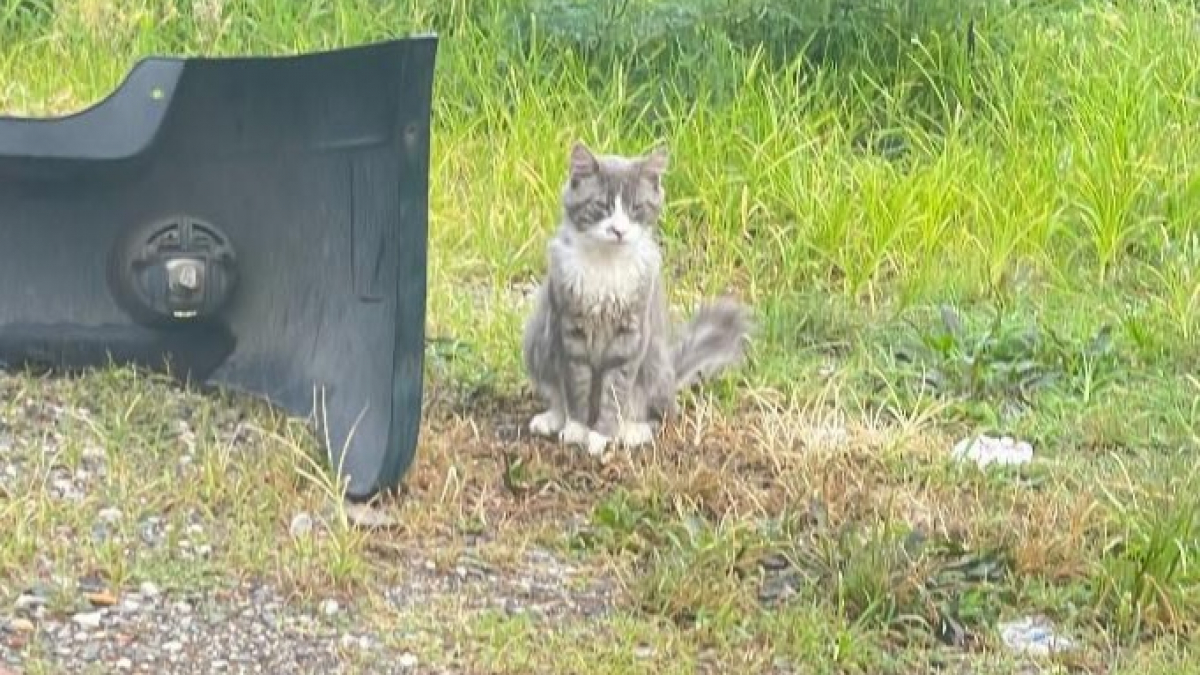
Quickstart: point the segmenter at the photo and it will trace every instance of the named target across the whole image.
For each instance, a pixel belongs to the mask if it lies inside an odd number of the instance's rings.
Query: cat
[[[655,234],[665,205],[664,177],[670,159],[663,145],[641,156],[598,155],[581,142],[575,142],[570,150],[568,175],[561,193],[561,221],[547,247],[548,273],[535,294],[533,311],[524,326],[522,359],[535,390],[549,407],[529,421],[529,432],[583,448],[591,455],[601,455],[612,442],[633,448],[653,442],[660,424],[677,411],[677,393],[742,361],[751,330],[748,308],[726,297],[701,308],[674,342],[662,274],[662,254]]]

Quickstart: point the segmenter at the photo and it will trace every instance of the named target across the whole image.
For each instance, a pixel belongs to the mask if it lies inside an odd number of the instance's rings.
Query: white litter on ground
[[[1033,449],[1030,443],[1016,440],[1008,436],[997,438],[985,435],[963,439],[956,444],[951,454],[954,459],[961,461],[967,460],[973,461],[982,468],[992,464],[1008,466],[1027,464],[1033,460]]]
[[[1001,639],[1012,651],[1031,656],[1046,656],[1074,649],[1074,642],[1067,638],[1056,634],[1053,627],[1048,620],[1042,617],[1026,617],[1021,619],[999,624]]]

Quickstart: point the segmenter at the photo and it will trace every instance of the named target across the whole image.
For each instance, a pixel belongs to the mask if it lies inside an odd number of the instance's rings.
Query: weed
[[[1113,340],[1113,327],[1104,324],[1093,334],[1078,338],[1053,327],[1041,326],[1003,306],[994,307],[979,319],[965,318],[951,306],[942,305],[932,325],[907,318],[908,337],[892,348],[893,372],[904,373],[914,395],[927,394],[961,401],[959,409],[975,420],[997,427],[1005,426],[1037,404],[1046,394],[1069,398],[1076,404],[1085,408],[1122,378],[1122,359]]]
[[[1113,519],[1112,530],[1102,549],[1092,591],[1100,618],[1113,628],[1117,636],[1129,640],[1164,631],[1189,632],[1195,629],[1195,619],[1185,609],[1200,600],[1200,569],[1196,566],[1200,551],[1200,502],[1195,493],[1196,478],[1194,469],[1189,475],[1171,483],[1165,491],[1132,488],[1124,495],[1108,494]]]

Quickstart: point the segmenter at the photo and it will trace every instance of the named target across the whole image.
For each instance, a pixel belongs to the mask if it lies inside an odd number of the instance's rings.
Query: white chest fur
[[[646,238],[625,246],[595,246],[580,242],[559,242],[553,253],[560,288],[566,295],[565,299],[578,312],[598,320],[610,319],[625,315],[644,300],[661,265],[661,255],[653,239]]]

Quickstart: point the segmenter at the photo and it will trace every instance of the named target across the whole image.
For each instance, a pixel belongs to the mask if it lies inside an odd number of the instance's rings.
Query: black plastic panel
[[[53,119],[0,118],[0,363],[14,368],[32,363],[66,370],[106,364],[110,359],[171,372],[178,377],[261,396],[298,416],[314,415],[335,463],[349,480],[350,498],[364,498],[397,485],[413,459],[420,424],[426,291],[430,127],[436,37],[426,36],[293,57],[142,60],[111,96],[77,115]],[[130,242],[173,220],[211,224],[232,250],[236,281],[222,302],[195,304],[214,311],[163,322],[132,305],[120,288]],[[152,284],[167,276],[151,270],[142,278]],[[183,279],[197,284],[195,270]]]

